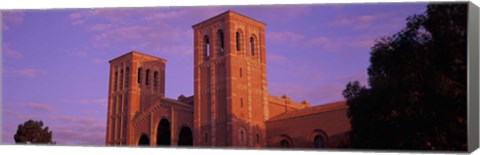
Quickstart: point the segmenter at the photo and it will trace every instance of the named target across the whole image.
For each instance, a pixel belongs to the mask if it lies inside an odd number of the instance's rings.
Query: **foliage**
[[[48,127],[43,127],[43,122],[41,121],[37,121],[29,120],[21,124],[19,124],[16,134],[14,135],[14,139],[17,144],[54,144],[56,143],[52,141],[52,132],[51,130],[50,132]]]
[[[379,149],[439,150],[467,150],[467,126],[466,122],[467,78],[466,62],[467,44],[466,28],[467,20],[467,3],[431,4],[427,6],[427,11],[423,14],[410,16],[407,20],[406,28],[392,36],[379,39],[372,48],[370,60],[371,64],[368,69],[369,79],[369,88],[362,86],[357,82],[349,83],[343,93],[349,106],[349,116],[352,127],[350,134],[350,140],[353,148]]]

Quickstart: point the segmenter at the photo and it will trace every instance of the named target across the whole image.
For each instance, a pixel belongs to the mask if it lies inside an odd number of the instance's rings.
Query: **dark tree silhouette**
[[[48,127],[43,127],[43,122],[41,121],[37,121],[29,120],[19,125],[16,134],[14,135],[14,139],[17,144],[54,144],[56,143],[52,141],[52,132],[51,130],[50,132]]]
[[[352,127],[350,134],[350,140],[353,148],[379,149],[438,150],[467,150],[466,100],[467,76],[466,66],[467,46],[466,26],[467,22],[467,3],[451,3],[449,4],[429,4],[424,14],[410,16],[407,20],[406,28],[392,36],[379,39],[372,48],[370,60],[371,64],[368,69],[369,79],[369,88],[362,86],[357,82],[349,83],[343,93],[349,106],[349,115]]]

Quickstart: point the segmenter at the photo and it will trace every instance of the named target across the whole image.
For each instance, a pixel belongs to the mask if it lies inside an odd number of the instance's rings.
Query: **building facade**
[[[299,102],[292,101],[288,96],[277,97],[269,95],[267,87],[265,38],[265,30],[266,24],[232,11],[228,11],[192,26],[194,33],[194,89],[193,96],[186,97],[182,95],[175,99],[165,98],[165,72],[166,60],[134,51],[121,56],[110,61],[110,75],[106,145],[190,146],[205,147],[249,147],[253,148],[280,147],[313,148],[318,147],[336,148],[349,142],[346,134],[350,127],[346,112],[347,108],[345,102],[340,102],[311,107],[307,101]]]

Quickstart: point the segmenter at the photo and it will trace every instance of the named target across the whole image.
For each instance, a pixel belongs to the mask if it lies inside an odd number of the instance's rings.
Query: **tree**
[[[19,124],[16,134],[14,135],[14,139],[17,144],[54,144],[56,143],[52,141],[52,132],[51,130],[50,132],[48,127],[43,128],[43,122],[41,121],[37,121],[29,120],[21,124]]]
[[[392,36],[379,39],[372,48],[370,60],[371,64],[368,69],[369,79],[369,88],[362,87],[357,83],[349,83],[343,94],[349,106],[349,116],[352,127],[350,134],[350,140],[353,148],[381,149],[438,150],[467,150],[466,102],[467,74],[466,60],[467,44],[466,28],[467,20],[467,4],[452,3],[450,4],[429,4],[424,14],[410,16],[407,20],[406,28]]]

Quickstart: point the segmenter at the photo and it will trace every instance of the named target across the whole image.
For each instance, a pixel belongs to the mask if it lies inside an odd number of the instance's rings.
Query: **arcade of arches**
[[[178,147],[242,147],[263,148],[267,147],[286,148],[337,148],[349,142],[346,134],[350,127],[345,101],[330,103],[324,103],[318,106],[311,106],[307,100],[299,102],[292,100],[286,94],[280,97],[269,95],[267,88],[266,68],[265,28],[267,24],[232,11],[228,11],[192,26],[194,30],[194,66],[193,83],[194,91],[192,96],[181,95],[175,99],[165,97],[165,68],[167,60],[135,51],[130,52],[109,61],[110,69],[108,112],[106,139],[106,145],[154,146],[163,147],[171,146]]]

